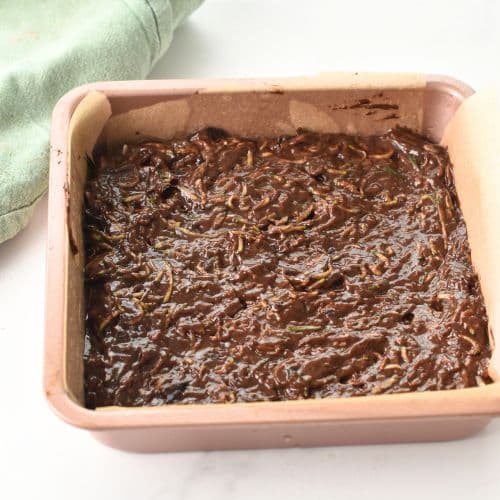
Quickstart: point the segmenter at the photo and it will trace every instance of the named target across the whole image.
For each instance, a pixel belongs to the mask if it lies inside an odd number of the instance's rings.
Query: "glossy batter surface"
[[[86,403],[90,407],[301,399],[460,388],[488,383],[487,368],[489,351],[486,314],[476,275],[472,269],[465,225],[457,201],[449,160],[445,150],[402,128],[377,138],[301,133],[293,137],[252,140],[226,136],[221,130],[206,129],[184,140],[124,145],[122,151],[101,155],[90,169],[86,193],[87,264],[86,269],[87,307],[85,358]]]

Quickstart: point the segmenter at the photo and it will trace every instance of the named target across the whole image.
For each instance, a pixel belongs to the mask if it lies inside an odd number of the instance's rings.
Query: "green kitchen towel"
[[[0,243],[13,236],[26,225],[37,201],[41,198],[47,188],[50,123],[51,112],[58,99],[71,88],[91,81],[138,79],[145,77],[153,65],[169,46],[175,29],[204,0],[1,0],[0,5]]]

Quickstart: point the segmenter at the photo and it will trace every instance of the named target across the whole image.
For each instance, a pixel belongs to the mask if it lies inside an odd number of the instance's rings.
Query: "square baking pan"
[[[469,233],[473,263],[479,276],[489,316],[490,339],[493,347],[500,276],[495,265],[500,245],[492,223],[500,214],[496,195],[498,181],[494,178],[491,141],[484,141],[495,123],[491,96],[475,94],[467,85],[447,77],[412,74],[377,74],[335,73],[313,77],[263,80],[178,80],[94,83],[73,90],[60,99],[53,112],[50,167],[44,386],[47,399],[57,414],[71,424],[89,430],[97,439],[110,446],[133,451],[169,451],[283,447],[460,439],[481,430],[500,409],[500,389],[495,352],[489,367],[494,383],[467,389],[310,400],[224,404],[186,405],[173,404],[155,407],[108,407],[91,410],[84,407],[83,370],[84,320],[84,248],[82,230],[83,194],[88,158],[96,148],[150,137],[169,138],[176,134],[186,134],[209,125],[243,136],[274,136],[294,132],[300,127],[322,132],[379,134],[396,125],[407,126],[447,146],[454,165],[457,189]]]

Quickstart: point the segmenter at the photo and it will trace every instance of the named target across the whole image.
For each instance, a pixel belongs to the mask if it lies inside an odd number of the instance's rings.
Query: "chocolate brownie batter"
[[[90,168],[86,194],[85,234],[87,239],[86,290],[85,386],[87,407],[110,405],[134,406],[173,403],[213,403],[355,396],[371,394],[463,388],[488,383],[487,366],[490,353],[485,309],[476,275],[472,268],[466,230],[457,200],[451,165],[444,149],[403,128],[375,138],[298,132],[296,136],[254,140],[232,137],[217,129],[205,129],[186,139],[125,145],[121,150],[102,154]]]

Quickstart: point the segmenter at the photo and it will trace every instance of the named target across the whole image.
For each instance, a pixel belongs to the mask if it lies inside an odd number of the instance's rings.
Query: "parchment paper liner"
[[[422,75],[406,74],[337,74],[310,78],[286,79],[279,85],[262,81],[226,81],[208,87],[190,86],[175,89],[152,105],[126,110],[118,104],[115,111],[104,93],[91,92],[79,103],[72,117],[69,130],[70,158],[68,181],[68,238],[73,239],[79,252],[68,255],[66,310],[73,313],[67,317],[65,341],[65,387],[75,400],[83,403],[83,359],[84,313],[82,272],[84,255],[81,225],[81,214],[87,165],[86,156],[91,156],[97,144],[111,145],[137,141],[145,137],[169,138],[189,133],[205,126],[220,127],[234,134],[250,137],[293,133],[300,127],[323,132],[344,132],[356,134],[379,134],[398,124],[427,134],[447,147],[454,166],[456,185],[468,232],[473,264],[478,273],[489,316],[490,340],[494,347],[494,332],[498,332],[500,280],[499,251],[500,237],[496,228],[495,216],[499,208],[500,127],[497,122],[500,112],[499,94],[495,88],[474,94],[464,102],[449,123],[442,138],[436,136],[436,131],[428,128],[423,112],[426,80]],[[494,351],[489,368],[492,379],[497,380],[500,363],[498,352]]]

